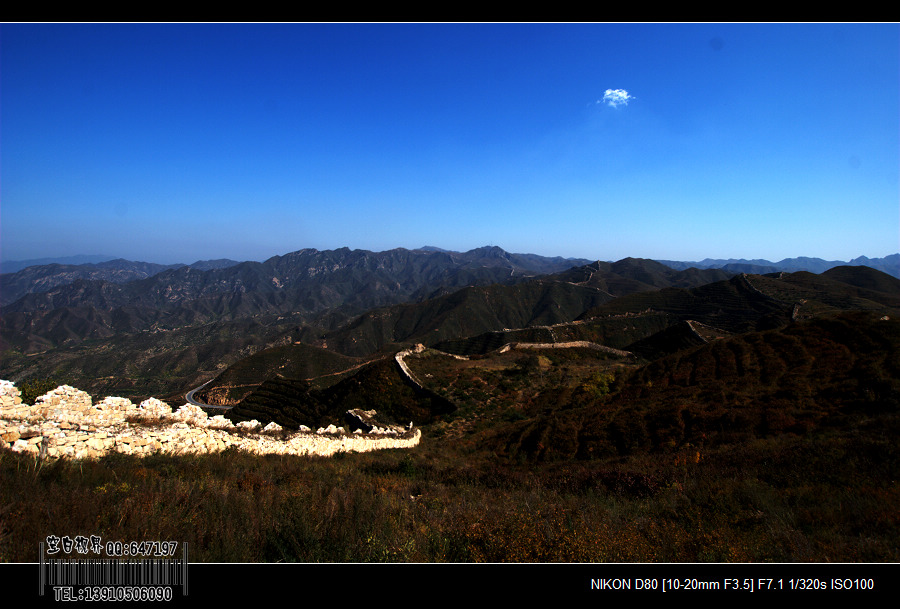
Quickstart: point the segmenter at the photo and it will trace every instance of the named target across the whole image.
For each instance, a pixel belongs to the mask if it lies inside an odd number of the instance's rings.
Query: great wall
[[[330,456],[340,452],[360,452],[390,448],[408,448],[418,444],[421,437],[420,429],[367,425],[363,420],[375,414],[371,411],[347,412],[360,419],[362,428],[350,433],[333,425],[314,431],[303,426],[298,430],[285,430],[273,422],[263,427],[258,421],[245,421],[236,425],[222,415],[210,416],[200,407],[186,404],[174,411],[169,405],[153,397],[136,405],[126,398],[108,397],[95,405],[87,392],[63,385],[36,399],[33,405],[23,404],[20,391],[12,382],[0,380],[0,446],[41,458],[97,458],[114,451],[142,456],[158,452],[177,454],[217,452],[231,447],[259,454],[282,454]]]
[[[391,425],[372,424],[373,411],[347,411],[348,419],[359,423],[351,434],[333,425],[314,431],[304,426],[297,430],[285,430],[273,422],[263,426],[255,420],[235,424],[222,415],[209,416],[199,405],[187,403],[175,410],[165,402],[152,398],[135,405],[127,398],[107,397],[95,405],[88,393],[66,385],[61,386],[36,399],[33,405],[23,404],[20,390],[10,381],[0,380],[0,446],[42,458],[98,458],[110,452],[144,455],[160,452],[177,454],[221,451],[231,447],[259,454],[285,454],[330,456],[340,452],[361,452],[391,448],[409,448],[419,444],[422,430]],[[624,356],[631,353],[584,341],[561,343],[508,343],[498,350],[579,347],[598,349]],[[420,391],[428,392],[407,365],[404,358],[424,352],[425,346],[418,344],[395,354],[395,360],[405,378]],[[468,358],[444,353],[459,360]]]

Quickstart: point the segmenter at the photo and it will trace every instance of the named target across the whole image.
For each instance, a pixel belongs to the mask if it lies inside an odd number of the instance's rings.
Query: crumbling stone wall
[[[402,350],[395,355],[395,359],[404,375],[420,390],[424,390],[423,385],[418,380],[409,368],[405,361],[405,357],[415,353],[420,353],[425,350],[424,345],[418,344],[412,349]]]
[[[200,407],[186,404],[173,412],[169,405],[153,397],[136,405],[126,398],[108,397],[96,405],[86,392],[64,385],[38,398],[33,406],[22,403],[20,390],[8,381],[0,381],[0,446],[46,458],[97,458],[111,451],[144,456],[159,451],[177,454],[220,451],[231,446],[259,454],[332,455],[338,452],[359,452],[389,448],[407,448],[417,445],[421,437],[420,430],[378,430],[374,433],[363,433],[360,429],[350,435],[333,425],[315,432],[305,427],[296,432],[285,433],[275,422],[263,427],[258,421],[246,421],[236,425],[221,415],[209,417]]]
[[[588,341],[568,341],[570,342],[547,343],[536,343],[514,342],[505,344],[499,349],[499,353],[504,353],[512,349],[552,349],[575,348],[584,348],[597,350],[624,357],[629,357],[633,355],[631,352],[613,348],[600,344]]]

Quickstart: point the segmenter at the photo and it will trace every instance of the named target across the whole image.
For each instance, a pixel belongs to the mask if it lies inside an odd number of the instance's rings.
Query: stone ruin
[[[348,435],[344,429],[331,425],[314,432],[303,425],[298,431],[285,431],[274,422],[264,426],[255,420],[241,422],[236,425],[222,415],[209,416],[199,407],[187,403],[174,411],[169,405],[153,397],[136,405],[126,398],[107,397],[96,405],[86,392],[64,385],[38,398],[33,406],[22,403],[20,390],[11,382],[0,380],[0,446],[44,458],[97,458],[113,451],[144,456],[157,452],[177,454],[218,452],[231,447],[259,454],[281,454],[329,456],[339,452],[360,452],[389,448],[407,448],[417,445],[421,437],[421,430],[376,422],[375,411],[349,411],[346,416],[354,432]]]
[[[376,411],[372,410],[353,409],[347,411],[344,418],[352,432],[357,433],[362,433],[386,436],[400,436],[412,429],[412,421],[407,428],[406,428],[381,420]]]

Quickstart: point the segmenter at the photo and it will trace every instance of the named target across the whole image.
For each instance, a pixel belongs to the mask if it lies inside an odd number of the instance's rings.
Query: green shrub
[[[53,378],[35,378],[16,383],[21,393],[22,402],[26,404],[33,405],[37,398],[57,388],[65,383]]]
[[[607,372],[596,371],[587,380],[582,383],[581,388],[587,395],[594,399],[600,399],[610,393],[610,387],[615,379],[614,374]]]

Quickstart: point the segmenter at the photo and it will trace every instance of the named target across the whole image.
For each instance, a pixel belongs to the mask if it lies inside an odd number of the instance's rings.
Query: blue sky
[[[0,27],[0,255],[7,260],[96,253],[168,264],[221,257],[257,261],[306,247],[380,250],[428,245],[463,251],[491,243],[513,252],[609,260],[630,256],[663,259],[822,257],[831,260],[883,256],[900,251],[900,25],[882,24],[6,24]]]

